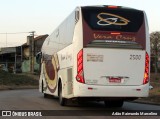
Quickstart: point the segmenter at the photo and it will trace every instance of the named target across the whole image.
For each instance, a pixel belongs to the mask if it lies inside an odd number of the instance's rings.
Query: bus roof
[[[109,5],[96,5],[94,6],[81,6],[82,10],[84,8],[102,8],[115,9],[120,9],[133,10],[138,10],[134,8],[127,7],[123,6]],[[139,10],[140,12],[141,11],[143,10]]]

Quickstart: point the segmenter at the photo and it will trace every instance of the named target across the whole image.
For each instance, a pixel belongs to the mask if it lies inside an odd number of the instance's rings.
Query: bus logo
[[[129,20],[125,18],[114,14],[108,13],[99,13],[97,16],[97,18],[100,20],[96,23],[101,26],[114,25],[127,25],[130,21]]]

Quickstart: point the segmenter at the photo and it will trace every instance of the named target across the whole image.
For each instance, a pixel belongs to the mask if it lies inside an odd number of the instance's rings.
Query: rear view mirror
[[[41,63],[42,53],[43,52],[38,52],[36,55],[36,61],[39,65]]]
[[[151,91],[153,88],[153,86],[150,85],[149,88]]]

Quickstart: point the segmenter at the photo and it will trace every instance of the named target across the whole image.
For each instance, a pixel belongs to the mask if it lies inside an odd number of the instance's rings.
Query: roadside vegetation
[[[150,80],[150,85],[154,88],[150,89],[149,93],[149,97],[145,98],[138,99],[140,100],[138,101],[147,102],[153,103],[160,104],[160,73],[151,73]]]
[[[151,58],[150,65],[150,69],[151,73],[150,80],[150,85],[154,88],[150,89],[149,96],[150,97],[138,99],[138,101],[147,102],[159,103],[160,105],[160,55],[159,57],[160,51],[159,53],[160,49],[160,31],[157,31],[150,33],[150,39],[151,53],[150,60]]]
[[[3,71],[0,71],[0,89],[5,89],[7,88],[12,89],[17,88],[21,87],[19,88],[26,87],[24,88],[31,87],[29,88],[33,87],[31,86],[38,87],[38,78],[36,78],[36,76],[30,74],[26,75],[28,74],[14,74]]]

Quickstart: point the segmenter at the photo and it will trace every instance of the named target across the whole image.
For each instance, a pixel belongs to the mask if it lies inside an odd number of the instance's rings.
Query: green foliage
[[[152,55],[151,60],[151,69],[152,73],[154,68],[154,72],[157,73],[158,71],[158,67],[157,62],[158,64],[158,59],[160,52],[159,53],[160,49],[160,32],[156,31],[157,32],[152,32],[150,35],[150,39],[151,43],[150,41],[151,51],[151,57]]]
[[[157,32],[152,32],[150,35],[151,44],[151,48],[152,54],[156,54],[154,53],[158,50],[160,50],[160,32],[156,31]]]
[[[157,83],[159,83],[160,79],[157,77],[156,76],[154,81]]]

